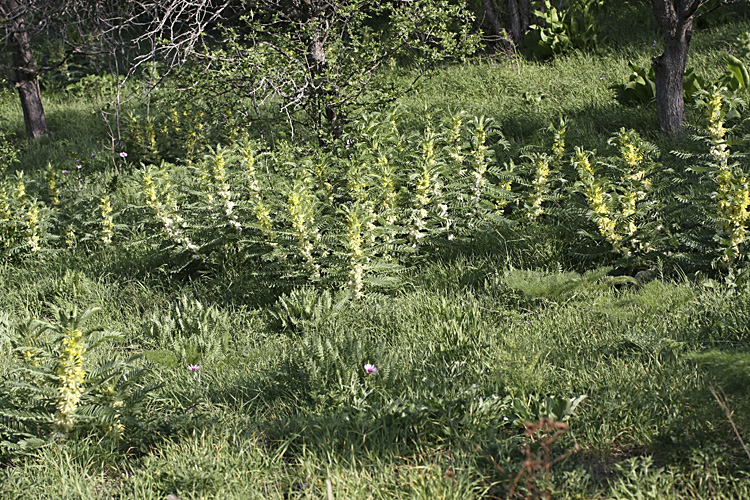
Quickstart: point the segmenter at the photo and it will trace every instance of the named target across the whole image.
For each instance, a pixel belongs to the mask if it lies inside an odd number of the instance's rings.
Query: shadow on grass
[[[86,162],[85,167],[92,167],[94,162],[88,162],[92,154],[99,156],[96,165],[108,165],[102,158],[112,155],[109,150],[111,143],[100,113],[85,101],[53,98],[45,101],[46,115],[50,131],[50,135],[25,144],[22,149],[18,164],[21,168],[29,171],[43,169],[48,163],[58,170],[72,168],[80,160]],[[8,115],[8,126],[13,132],[19,145],[24,142],[26,137],[23,118],[19,110]]]

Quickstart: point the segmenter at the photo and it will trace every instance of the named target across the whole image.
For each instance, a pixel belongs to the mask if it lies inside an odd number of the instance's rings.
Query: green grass
[[[568,143],[591,149],[603,150],[610,135],[622,127],[635,129],[649,140],[655,140],[667,152],[676,145],[658,134],[655,104],[629,108],[619,105],[615,99],[616,92],[608,87],[627,81],[630,71],[628,61],[648,68],[651,59],[663,53],[662,41],[652,47],[653,40],[660,40],[657,27],[648,7],[636,2],[629,2],[606,10],[602,15],[604,25],[599,29],[609,37],[598,54],[577,52],[542,63],[530,62],[521,57],[488,57],[471,64],[462,64],[440,69],[436,76],[421,83],[415,91],[399,100],[405,111],[416,120],[424,120],[425,111],[444,110],[452,113],[464,110],[474,114],[492,117],[498,121],[504,134],[517,148],[544,140],[546,127],[561,114],[572,121]],[[745,10],[737,14],[733,22],[694,31],[688,65],[710,81],[719,77],[725,69],[719,60],[725,52],[737,53],[737,36],[750,29],[750,21]],[[691,121],[700,120],[699,113],[687,106]]]
[[[569,251],[576,236],[566,229],[541,225],[499,227],[433,253],[397,275],[398,286],[369,293],[359,302],[340,290],[271,284],[258,278],[255,260],[235,258],[194,271],[172,272],[168,254],[154,252],[146,242],[148,228],[126,227],[114,246],[81,245],[78,250],[5,261],[0,272],[0,381],[18,366],[10,350],[19,324],[50,316],[50,306],[102,307],[92,322],[123,333],[127,340],[91,354],[91,361],[107,360],[111,353],[144,355],[140,362],[162,386],[149,393],[139,427],[127,428],[121,441],[93,432],[43,446],[26,454],[4,454],[0,463],[0,499],[165,498],[172,493],[182,498],[326,498],[329,487],[334,498],[415,499],[505,498],[525,459],[524,446],[538,454],[540,441],[524,437],[525,423],[553,414],[571,426],[553,448],[553,457],[579,450],[553,467],[550,486],[556,498],[747,498],[750,494],[750,462],[709,387],[721,388],[743,438],[750,438],[750,403],[746,390],[749,373],[750,287],[741,277],[724,282],[656,267],[637,279],[611,275],[601,262],[582,259]],[[654,107],[625,108],[616,103],[609,85],[627,79],[629,59],[642,65],[658,52],[651,45],[656,27],[640,5],[630,2],[604,23],[610,38],[600,55],[575,53],[543,64],[493,57],[441,69],[400,101],[410,127],[424,121],[424,110],[466,111],[496,118],[514,153],[523,146],[549,140],[542,130],[561,113],[571,120],[568,144],[600,149],[619,127],[633,127],[668,151],[688,143],[684,138],[666,139],[657,134]],[[111,178],[105,130],[90,102],[59,94],[45,100],[53,135],[23,148],[19,166],[43,189],[39,166],[68,167],[96,152],[97,160],[85,164],[94,193]],[[690,62],[707,75],[719,75],[721,53],[750,23],[743,17],[696,33]],[[128,173],[121,174],[123,220],[136,220],[138,186]],[[20,136],[24,129],[17,102],[6,94],[1,109],[5,129]],[[365,374],[364,363],[376,364],[378,373]],[[585,395],[572,413],[564,406]],[[203,367],[196,373],[186,368],[195,362]]]
[[[4,309],[21,318],[42,309],[41,299],[103,306],[96,322],[127,332],[129,349],[145,350],[147,363],[164,386],[151,396],[145,432],[127,436],[123,444],[91,438],[47,445],[29,457],[15,459],[2,468],[2,495],[8,498],[32,498],[44,494],[60,498],[114,497],[161,498],[172,492],[184,498],[320,497],[329,478],[336,498],[475,498],[484,494],[501,495],[521,463],[523,421],[542,416],[544,399],[588,396],[569,419],[571,428],[556,453],[578,444],[582,450],[555,468],[554,481],[561,494],[610,497],[625,490],[616,481],[630,481],[636,489],[658,484],[660,493],[705,494],[703,480],[714,474],[713,490],[738,499],[750,484],[742,479],[749,467],[727,421],[707,390],[709,381],[725,389],[742,429],[747,429],[743,379],[748,357],[739,346],[746,345],[750,314],[738,313],[726,320],[719,315],[747,302],[750,289],[727,294],[725,289],[657,279],[642,286],[622,285],[569,273],[548,272],[524,279],[489,256],[436,262],[425,267],[399,295],[370,297],[358,304],[342,298],[336,313],[306,316],[294,331],[280,329],[266,308],[241,308],[222,305],[221,294],[199,283],[164,282],[159,292],[145,283],[84,279],[79,286],[36,266],[17,270],[5,283],[16,282],[16,296],[7,297]],[[154,349],[144,327],[155,317],[176,317],[168,297],[179,292],[201,298],[204,307],[216,311],[207,326],[215,338],[227,333],[228,346],[203,358],[199,375],[187,372],[185,363]],[[630,458],[655,462],[649,473],[625,474]],[[195,308],[183,307],[182,319],[188,323],[200,314]],[[368,361],[377,365],[378,374],[365,375],[362,365]],[[713,327],[719,319],[730,325],[722,333]],[[708,448],[713,450],[709,462],[697,464]],[[71,269],[89,267],[70,261]],[[493,468],[490,455],[505,472]]]

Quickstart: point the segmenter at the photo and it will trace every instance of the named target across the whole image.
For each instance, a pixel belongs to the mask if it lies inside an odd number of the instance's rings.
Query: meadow
[[[575,51],[542,63],[490,52],[440,68],[393,104],[351,115],[340,142],[313,147],[280,129],[270,140],[247,131],[231,108],[231,99],[211,102],[155,93],[150,116],[134,104],[124,121],[125,143],[113,148],[92,92],[104,88],[94,78],[64,88],[47,81],[44,100],[53,135],[25,144],[20,106],[9,88],[0,95],[0,163],[0,498],[246,499],[250,498],[423,499],[522,498],[641,499],[750,498],[750,397],[750,289],[746,260],[748,210],[746,88],[727,71],[727,52],[748,64],[750,17],[742,8],[695,31],[689,65],[707,81],[736,85],[734,92],[708,86],[690,102],[688,132],[675,138],[660,134],[653,103],[623,106],[613,89],[660,52],[656,25],[647,9],[630,2],[601,19],[599,51]],[[378,85],[414,76],[396,67]]]

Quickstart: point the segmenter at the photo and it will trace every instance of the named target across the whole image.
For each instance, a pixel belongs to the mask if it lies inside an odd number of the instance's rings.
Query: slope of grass
[[[553,457],[572,455],[553,466],[549,481],[531,481],[542,491],[549,487],[556,498],[749,498],[750,463],[734,429],[747,438],[750,404],[746,395],[750,288],[741,282],[720,283],[697,276],[667,279],[657,271],[640,280],[618,278],[571,258],[559,234],[541,225],[484,235],[437,254],[398,276],[399,285],[386,294],[371,293],[359,302],[337,290],[273,288],[254,281],[253,269],[220,265],[201,273],[170,273],[163,257],[151,255],[145,246],[127,242],[105,249],[45,255],[3,264],[0,285],[0,377],[18,367],[10,349],[18,327],[33,318],[50,318],[50,306],[102,307],[93,322],[124,333],[127,340],[90,356],[105,360],[114,352],[143,354],[140,363],[161,386],[149,394],[140,427],[127,429],[122,440],[94,434],[49,443],[27,455],[6,454],[0,467],[0,498],[186,498],[327,498],[329,489],[333,498],[505,498],[512,486],[527,484],[518,478],[525,460],[538,457],[548,435],[525,436],[525,424],[551,415],[569,425],[552,449]],[[651,45],[655,28],[642,3],[629,2],[603,25],[611,34],[601,55],[576,53],[542,64],[493,57],[443,69],[399,101],[412,125],[424,121],[427,110],[467,111],[496,118],[514,150],[545,139],[540,131],[561,113],[571,119],[569,143],[600,149],[619,127],[634,127],[669,151],[683,141],[657,135],[654,107],[626,108],[616,103],[608,86],[628,78],[628,59],[643,65],[659,51]],[[90,101],[53,95],[46,103],[54,135],[24,148],[19,166],[40,185],[39,167],[68,168],[96,153],[82,168],[111,174],[106,134]],[[743,16],[695,33],[691,63],[709,77],[721,73],[719,57],[750,24]],[[2,104],[3,127],[19,135],[23,126],[17,103],[8,95]],[[719,390],[735,414],[731,422],[712,396],[711,387]],[[375,364],[378,373],[367,373],[364,364]]]
[[[9,498],[33,498],[43,494],[61,498],[118,497],[163,498],[171,492],[185,498],[320,497],[329,480],[336,498],[474,498],[487,494],[502,496],[522,463],[523,423],[549,414],[549,403],[587,396],[568,418],[570,429],[554,449],[558,455],[578,444],[580,451],[554,468],[553,483],[561,496],[629,498],[620,481],[645,490],[655,484],[660,495],[707,495],[706,477],[713,476],[711,487],[718,498],[739,498],[750,485],[743,477],[749,466],[728,422],[708,392],[709,382],[724,387],[738,415],[745,415],[747,400],[727,362],[742,372],[750,313],[736,312],[723,332],[714,327],[724,312],[747,302],[750,290],[728,291],[701,283],[653,281],[641,286],[622,286],[605,277],[552,271],[529,275],[497,265],[494,255],[436,262],[421,270],[396,296],[372,296],[359,303],[339,296],[316,314],[296,316],[295,328],[284,328],[272,312],[294,315],[278,305],[260,308],[223,306],[220,294],[200,283],[163,282],[159,290],[144,283],[92,279],[90,263],[67,262],[68,276],[54,276],[54,265],[18,269],[4,279],[3,289],[16,292],[6,295],[4,307],[14,319],[45,313],[41,300],[103,306],[95,321],[128,333],[128,348],[145,352],[147,366],[164,386],[151,396],[145,431],[119,442],[84,439],[49,444],[27,458],[14,459],[2,469],[2,494]],[[181,358],[184,348],[200,339],[201,331],[182,338],[172,330],[159,330],[160,338],[148,333],[156,318],[176,318],[171,302],[183,303],[182,321],[196,320],[195,298],[180,299],[175,296],[199,297],[203,306],[216,311],[205,333],[225,343],[193,359]],[[732,346],[729,355],[701,351]],[[186,370],[188,361],[202,364],[197,374]],[[376,364],[378,373],[365,373],[364,363]]]

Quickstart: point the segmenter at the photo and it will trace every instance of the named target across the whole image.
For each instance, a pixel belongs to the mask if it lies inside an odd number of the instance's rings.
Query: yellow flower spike
[[[50,201],[53,206],[58,206],[60,203],[60,191],[57,182],[57,174],[52,168],[50,163],[48,163],[47,168],[47,180],[48,192],[50,199]]]
[[[532,181],[533,189],[527,208],[531,218],[535,218],[541,216],[544,212],[542,205],[545,196],[548,190],[548,177],[550,173],[550,161],[546,156],[542,155],[537,157],[534,163],[535,167],[535,179]]]
[[[74,427],[74,413],[83,392],[83,386],[85,379],[85,373],[83,369],[84,354],[86,350],[82,340],[82,333],[79,329],[73,330],[66,329],[61,342],[62,349],[58,359],[58,391],[59,397],[57,407],[57,412],[53,420],[56,428],[56,432],[64,436]]]
[[[298,179],[295,183],[292,190],[288,195],[288,208],[292,225],[297,237],[297,245],[300,255],[303,259],[305,266],[310,273],[312,277],[316,278],[320,276],[320,268],[313,255],[314,246],[313,241],[320,239],[315,226],[314,215],[314,207],[315,195],[310,193],[305,179]]]
[[[32,252],[36,252],[40,250],[39,219],[39,207],[36,201],[32,201],[31,206],[29,207],[26,221],[28,240],[27,240],[29,247]]]
[[[106,245],[111,244],[114,232],[114,225],[110,195],[104,195],[100,201],[100,207],[102,219],[101,224],[102,235],[101,238],[102,242]]]

